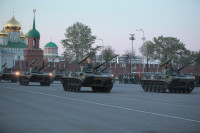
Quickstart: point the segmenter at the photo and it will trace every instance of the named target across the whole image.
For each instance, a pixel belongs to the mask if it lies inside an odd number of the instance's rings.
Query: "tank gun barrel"
[[[79,65],[86,61],[87,59],[88,58],[96,54],[94,52],[90,52],[92,53],[88,53],[90,54],[87,56],[78,63]]]
[[[105,71],[107,68],[111,66],[115,63],[117,63],[115,62],[113,63],[112,63],[101,70],[101,72]]]
[[[62,72],[66,69],[64,68],[59,71]]]
[[[28,64],[28,67],[32,67],[34,64],[36,60],[34,60]]]
[[[58,64],[57,64],[51,69],[55,70],[58,66]]]
[[[42,67],[38,69],[38,73],[39,72],[43,69],[48,66],[49,62],[47,64],[42,66]]]
[[[193,61],[180,68],[177,70],[178,72],[186,67],[191,64],[193,64],[193,63],[198,61],[199,60],[200,60],[200,59],[196,59],[196,60]]]
[[[159,66],[161,67],[169,64],[169,61],[170,63],[172,59],[168,59],[168,60],[164,62]]]
[[[7,62],[6,62],[1,66],[4,67],[7,65]]]
[[[108,60],[99,65],[94,68],[94,70],[96,70],[100,67],[104,65],[106,63],[110,61],[114,58],[118,56],[119,55],[116,55],[114,56]]]

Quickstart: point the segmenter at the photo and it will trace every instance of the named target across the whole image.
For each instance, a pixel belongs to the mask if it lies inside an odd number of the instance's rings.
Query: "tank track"
[[[111,89],[112,91],[113,83],[111,83],[106,85],[104,86],[106,87],[92,87],[93,92],[99,92],[110,93]]]
[[[67,79],[62,79],[62,82],[61,80],[64,90],[65,91],[76,92],[80,92],[80,91],[82,84],[80,80],[79,79],[75,79],[65,78]],[[111,90],[113,86],[113,85],[112,81],[111,83],[107,84],[103,87],[92,87],[93,92],[100,92],[109,93]]]
[[[167,90],[171,93],[190,93],[192,92],[194,88],[193,86],[189,86],[188,88],[173,88],[169,86],[166,82],[160,81],[144,81],[140,84],[142,84],[142,87],[145,92],[150,92],[165,93]]]
[[[72,79],[68,78],[70,79],[64,79],[63,78],[62,83],[64,90],[64,91],[79,92],[80,92],[81,86],[81,81],[78,79]]]

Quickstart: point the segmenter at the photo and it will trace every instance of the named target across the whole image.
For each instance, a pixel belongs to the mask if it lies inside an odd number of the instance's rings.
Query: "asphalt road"
[[[121,84],[115,83],[111,93],[107,94],[103,93],[93,93],[90,88],[83,88],[81,92],[77,93],[64,91],[60,83],[54,83],[49,87],[41,86],[37,83],[31,83],[30,86],[21,86],[17,83],[2,82],[0,85],[0,133],[200,133],[200,87],[196,88],[191,94],[182,94],[160,93],[143,92],[142,88],[138,85],[126,84]]]

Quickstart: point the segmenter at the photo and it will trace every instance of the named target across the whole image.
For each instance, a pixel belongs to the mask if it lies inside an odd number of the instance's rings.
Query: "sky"
[[[92,31],[92,35],[96,35],[97,39],[93,47],[98,45],[103,46],[110,46],[114,49],[116,54],[124,54],[126,50],[131,50],[132,46],[131,40],[129,40],[130,34],[135,34],[135,39],[133,42],[133,47],[136,55],[141,55],[139,49],[143,43],[142,39],[143,35],[143,31],[136,31],[139,29],[143,29],[146,40],[152,41],[153,37],[158,37],[162,35],[165,37],[175,37],[185,44],[186,48],[192,51],[200,51],[200,0],[0,0],[0,29],[2,30],[4,24],[12,18],[14,10],[14,15],[17,21],[21,24],[23,33],[27,33],[32,28],[33,20],[33,9],[36,9],[36,28],[40,33],[40,48],[43,49],[46,44],[52,40],[52,42],[56,43],[59,48],[59,55],[61,55],[64,50],[61,42],[65,37],[66,29],[75,23],[80,22],[90,27]]]

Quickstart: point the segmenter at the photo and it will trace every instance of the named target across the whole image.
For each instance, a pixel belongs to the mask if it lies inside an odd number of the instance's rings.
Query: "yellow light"
[[[18,76],[20,75],[20,72],[17,71],[16,73],[15,71],[15,75]]]
[[[53,73],[49,73],[49,76],[53,76]]]
[[[119,64],[119,59],[117,55],[117,64]]]

